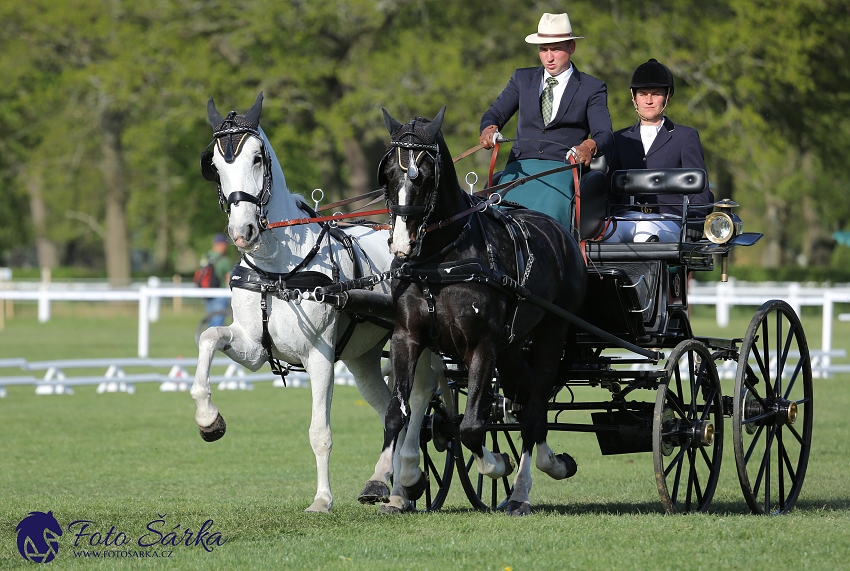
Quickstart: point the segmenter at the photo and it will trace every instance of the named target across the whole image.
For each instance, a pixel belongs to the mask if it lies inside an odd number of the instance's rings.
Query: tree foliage
[[[129,277],[130,261],[146,271],[189,271],[211,235],[225,225],[213,187],[198,175],[197,158],[212,135],[206,121],[206,100],[213,95],[220,110],[246,111],[260,90],[265,94],[262,123],[282,163],[291,190],[307,195],[318,186],[333,200],[373,189],[374,171],[387,139],[379,108],[385,107],[396,117],[431,116],[448,104],[444,135],[456,154],[476,144],[479,118],[506,83],[514,68],[537,65],[536,50],[523,42],[549,4],[472,0],[460,4],[433,0],[292,0],[288,2],[199,0],[11,0],[0,5],[0,119],[6,130],[0,141],[0,179],[6,191],[0,207],[0,255],[6,263],[19,260],[12,253],[38,253],[39,263],[105,267],[114,280]],[[615,130],[635,122],[627,84],[635,67],[652,56],[671,67],[677,90],[668,111],[673,120],[699,129],[716,195],[738,200],[749,229],[764,231],[767,237],[749,256],[763,265],[828,265],[835,257],[830,233],[850,225],[850,204],[845,198],[850,181],[843,163],[850,146],[850,124],[844,112],[850,102],[850,6],[840,0],[790,0],[781,6],[765,0],[696,1],[578,0],[568,7],[574,30],[583,37],[573,58],[579,68],[608,82],[610,108]],[[478,152],[460,170],[484,172],[489,158]]]

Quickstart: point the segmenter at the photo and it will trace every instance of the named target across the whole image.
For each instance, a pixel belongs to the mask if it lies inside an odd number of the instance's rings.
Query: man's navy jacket
[[[536,68],[522,68],[515,71],[506,87],[481,119],[481,130],[490,125],[496,125],[500,130],[515,113],[519,111],[516,137],[521,140],[513,144],[509,160],[526,159],[544,159],[564,162],[569,148],[580,144],[590,136],[597,145],[597,155],[610,154],[613,144],[612,125],[607,105],[607,89],[605,83],[596,78],[581,72],[574,66],[553,121],[544,126],[541,113],[540,90],[544,69],[541,65]]]
[[[667,117],[647,153],[644,153],[639,124],[617,131],[614,135],[614,151],[610,161],[609,175],[617,170],[634,169],[651,169],[684,168],[702,169],[707,172],[703,152],[698,133],[694,128],[675,124]],[[682,215],[683,195],[647,195],[635,197],[635,202],[641,204],[657,205],[656,211],[662,214],[671,214]],[[702,193],[688,196],[690,205],[714,203],[714,198],[709,189],[708,176]],[[628,202],[628,197],[608,196],[611,204]],[[691,213],[704,215],[703,209]]]

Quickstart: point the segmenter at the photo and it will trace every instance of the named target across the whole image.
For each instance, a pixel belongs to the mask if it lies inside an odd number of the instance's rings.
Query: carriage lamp
[[[739,217],[732,212],[732,208],[740,206],[733,201],[727,198],[720,201],[714,204],[715,210],[705,218],[704,233],[708,240],[719,245],[725,244],[743,232],[743,223]],[[721,254],[721,281],[724,282],[728,281],[728,252]]]
[[[731,212],[732,208],[740,206],[730,199],[724,199],[714,204],[715,210],[707,216],[704,226],[704,231],[707,238],[712,242],[718,244],[724,244],[736,236],[743,232],[743,223],[737,215]]]

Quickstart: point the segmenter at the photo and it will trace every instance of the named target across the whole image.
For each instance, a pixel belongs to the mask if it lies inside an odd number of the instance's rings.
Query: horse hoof
[[[564,477],[564,479],[570,478],[576,474],[578,469],[577,464],[573,457],[566,453],[560,453],[555,456],[565,463],[566,467],[566,474]]]
[[[387,485],[383,482],[369,480],[366,484],[363,490],[358,497],[358,501],[362,504],[368,504],[372,505],[379,502],[386,502],[389,498],[390,491]]]
[[[428,483],[428,476],[423,472],[420,476],[419,480],[411,487],[403,486],[408,500],[415,501],[421,497],[425,491]]]
[[[404,506],[400,507],[391,503],[383,503],[378,506],[378,514],[387,514],[389,515],[407,513],[416,511],[412,503],[413,502],[406,502]]]
[[[532,512],[530,503],[528,502],[509,501],[506,506],[506,514],[512,516],[520,516],[531,515]]]
[[[516,466],[514,459],[506,453],[501,453],[504,462],[505,468],[505,472],[502,477],[506,477],[510,475],[514,470]]]
[[[328,514],[331,510],[331,506],[327,502],[320,500],[316,500],[312,505],[305,509],[305,513],[321,513]]]
[[[213,442],[219,440],[225,435],[226,429],[226,424],[222,416],[219,413],[213,423],[208,427],[199,427],[200,437],[207,442]]]

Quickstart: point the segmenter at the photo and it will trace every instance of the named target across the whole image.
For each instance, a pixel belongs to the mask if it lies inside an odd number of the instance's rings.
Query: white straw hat
[[[540,20],[537,33],[529,35],[525,38],[525,42],[533,44],[546,44],[578,39],[583,39],[583,36],[574,36],[572,30],[569,18],[566,13],[560,14],[554,14],[544,13]]]

